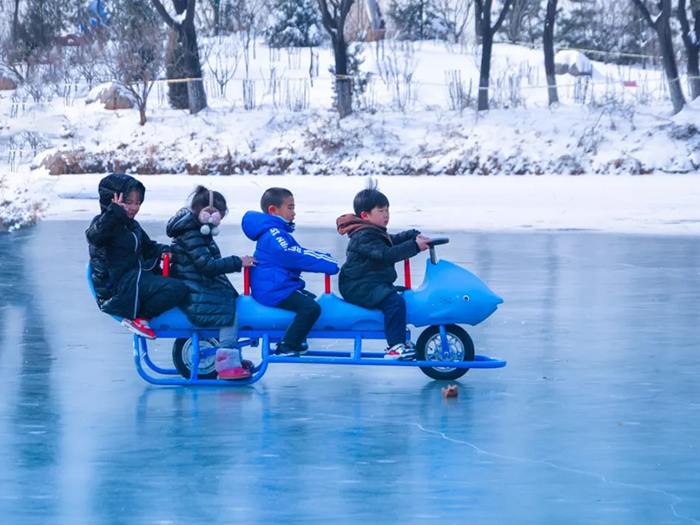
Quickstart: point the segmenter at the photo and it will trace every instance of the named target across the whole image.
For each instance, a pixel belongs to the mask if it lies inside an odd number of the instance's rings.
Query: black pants
[[[321,308],[315,300],[315,296],[305,290],[294,292],[276,307],[294,312],[297,314],[284,335],[282,341],[296,350],[299,350],[303,341],[308,335],[321,313]]]
[[[154,274],[150,272],[144,271],[141,275],[138,286],[138,297],[139,303],[138,316],[147,319],[151,319],[180,304],[187,294],[187,289],[185,285],[182,281],[172,278]]]
[[[380,303],[379,308],[382,312],[384,316],[384,325],[387,342],[390,347],[397,344],[406,342],[406,304],[403,296],[398,293],[393,293]]]

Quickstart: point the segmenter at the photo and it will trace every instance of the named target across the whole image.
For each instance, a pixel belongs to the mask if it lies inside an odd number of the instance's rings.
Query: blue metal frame
[[[261,339],[261,362],[254,367],[252,377],[245,380],[230,381],[207,379],[199,379],[197,372],[200,360],[200,339],[210,337],[218,337],[218,330],[191,331],[175,330],[173,331],[156,331],[157,337],[162,339],[177,338],[192,338],[191,375],[189,379],[181,377],[176,369],[161,368],[153,363],[148,353],[147,339],[134,335],[133,340],[135,365],[140,376],[149,383],[157,385],[180,386],[245,386],[257,382],[265,373],[270,363],[357,365],[405,367],[445,367],[461,369],[482,368],[503,368],[507,361],[476,354],[473,361],[450,362],[420,361],[400,361],[383,359],[384,352],[362,352],[362,340],[382,340],[386,335],[382,332],[310,332],[309,339],[351,339],[354,343],[352,351],[309,351],[301,357],[278,356],[273,353],[271,342],[280,340],[284,331],[241,331],[240,336],[247,339],[242,342],[242,346],[254,345]],[[442,325],[440,329],[444,351],[443,355],[447,361],[450,356],[446,327]],[[148,372],[154,372],[164,377],[153,376]]]

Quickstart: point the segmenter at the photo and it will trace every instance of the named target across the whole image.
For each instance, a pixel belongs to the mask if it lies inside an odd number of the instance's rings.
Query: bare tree
[[[660,46],[664,68],[675,114],[681,111],[686,103],[685,98],[683,94],[673,47],[673,35],[671,29],[670,21],[672,13],[672,0],[658,0],[659,13],[653,16],[643,0],[632,0],[633,4],[637,6],[646,21],[657,34]]]
[[[677,12],[682,31],[682,37],[686,52],[688,65],[688,74],[690,78],[691,99],[694,100],[700,96],[700,67],[699,63],[700,43],[700,0],[690,0],[690,8],[693,18],[693,26],[691,29],[686,8],[686,0],[679,0]]]
[[[169,97],[171,105],[178,109],[189,109],[191,114],[195,114],[207,107],[207,100],[202,78],[202,71],[198,48],[195,25],[195,16],[196,0],[171,0],[177,16],[177,21],[170,15],[163,5],[160,0],[151,0],[153,6],[172,32],[167,60],[167,75],[169,79],[187,79],[183,87],[183,83],[175,82],[169,84]],[[186,89],[186,97],[183,95]]]
[[[478,111],[489,110],[489,102],[488,95],[490,75],[490,69],[494,35],[502,25],[508,12],[513,0],[505,0],[500,14],[493,27],[491,24],[491,12],[493,0],[475,0],[476,4],[476,13],[479,18],[478,25],[480,29],[482,41],[482,53],[478,101]]]
[[[459,43],[469,21],[471,13],[472,0],[437,0],[435,7],[436,11],[441,18],[446,21],[454,43]]]
[[[346,18],[355,0],[318,0],[324,26],[331,38],[334,52],[335,63],[337,107],[341,119],[352,113],[352,79],[347,77],[348,71],[347,45],[344,34]]]
[[[547,7],[546,11],[543,38],[544,56],[546,80],[548,88],[549,105],[551,106],[559,102],[556,81],[554,54],[554,29],[556,18],[558,0],[547,0]]]
[[[209,42],[203,46],[203,56],[209,70],[219,87],[221,97],[225,97],[227,84],[232,80],[237,70],[240,59],[240,51],[238,42],[235,38],[216,36],[214,40]]]
[[[155,82],[161,72],[164,65],[163,35],[157,28],[149,27],[143,27],[140,31],[131,33],[128,38],[119,38],[110,46],[104,47],[104,62],[111,77],[121,86],[132,95],[137,105],[142,127],[147,121],[146,112],[148,98]]]

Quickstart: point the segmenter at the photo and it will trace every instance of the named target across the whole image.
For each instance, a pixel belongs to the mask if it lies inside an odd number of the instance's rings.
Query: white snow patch
[[[47,178],[38,172],[30,174],[26,172],[20,173],[4,174],[0,172],[0,231],[13,231],[22,227],[35,224],[44,214],[48,208],[49,202],[46,196]]]
[[[379,187],[391,201],[391,229],[415,227],[431,235],[452,230],[496,231],[501,230],[529,231],[538,230],[592,230],[608,232],[700,235],[700,177],[683,175],[625,176],[590,175],[583,177],[551,176],[529,177],[400,177],[378,176]],[[185,204],[193,189],[201,183],[226,195],[230,210],[225,222],[238,225],[246,210],[259,210],[259,200],[264,190],[273,186],[285,186],[295,194],[298,227],[312,226],[334,228],[336,217],[352,211],[352,201],[355,194],[366,186],[365,177],[266,176],[197,177],[196,176],[137,176],[148,189],[138,220],[166,220]],[[53,191],[56,197],[46,218],[88,220],[98,213],[97,186],[103,175],[54,177]]]

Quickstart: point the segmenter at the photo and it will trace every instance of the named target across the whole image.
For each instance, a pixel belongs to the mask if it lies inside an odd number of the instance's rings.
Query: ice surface
[[[452,242],[437,253],[473,271],[506,300],[494,317],[470,330],[478,351],[508,359],[508,368],[492,371],[471,371],[460,383],[460,396],[444,401],[438,384],[415,370],[317,366],[274,365],[255,387],[240,389],[173,389],[148,387],[134,372],[128,332],[96,309],[84,280],[84,222],[48,221],[33,229],[0,237],[0,516],[3,523],[330,523],[552,523],[679,524],[700,522],[700,358],[697,349],[700,344],[700,246],[695,238],[605,235],[586,233],[450,233]],[[299,242],[342,255],[346,241],[329,229],[299,228]],[[251,248],[237,228],[224,228],[217,240],[225,253],[245,253]],[[152,237],[164,241],[164,222],[143,222]],[[156,344],[158,362],[169,363],[169,341]],[[414,283],[421,281],[422,260],[415,264]],[[313,278],[309,289],[322,291],[322,279]]]

